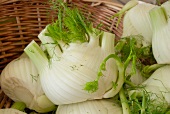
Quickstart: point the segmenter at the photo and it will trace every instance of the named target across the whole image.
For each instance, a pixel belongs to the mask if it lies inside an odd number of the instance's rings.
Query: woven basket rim
[[[99,5],[100,4],[111,5],[121,8],[123,7],[123,5],[119,3],[115,3],[114,1],[108,0],[78,0],[84,2],[89,2],[94,3]],[[1,0],[0,3],[1,4],[6,4],[13,3],[21,1],[23,2],[26,1],[32,1],[30,0]],[[62,0],[65,2],[72,2],[72,0]],[[75,0],[73,0],[73,1],[74,1]]]

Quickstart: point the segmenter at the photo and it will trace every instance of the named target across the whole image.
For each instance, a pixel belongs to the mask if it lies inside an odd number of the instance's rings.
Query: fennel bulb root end
[[[37,104],[39,108],[39,112],[46,113],[44,112],[49,112],[56,109],[57,107],[48,99],[46,95],[41,95],[41,96],[37,98]]]

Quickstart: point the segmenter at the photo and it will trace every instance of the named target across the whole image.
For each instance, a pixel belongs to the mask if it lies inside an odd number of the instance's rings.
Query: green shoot
[[[141,72],[142,76],[147,77],[147,78],[150,77],[153,72],[159,68],[165,66],[167,64],[155,64],[151,65],[148,65],[143,68]]]
[[[57,44],[58,41],[62,41],[67,44],[68,44],[72,42],[87,42],[89,39],[89,34],[93,33],[92,32],[92,26],[91,22],[87,21],[87,20],[83,15],[80,10],[73,6],[72,7],[72,8],[68,6],[61,0],[56,0],[51,3],[58,6],[54,7],[58,10],[58,19],[48,26],[47,31],[48,29],[48,33],[46,33],[46,36],[50,36]]]
[[[91,31],[92,31],[90,27],[91,27],[90,23],[85,23],[85,18],[77,8],[73,8],[75,9],[67,9],[66,12],[66,17],[64,18],[64,22],[65,26],[68,30],[70,33],[68,37],[74,38],[70,40],[72,41],[70,42],[74,42],[77,41],[77,40],[81,42],[85,42],[88,41],[87,34],[88,36]]]
[[[142,52],[138,50],[142,48],[141,44],[142,36],[138,35],[133,35],[135,36],[130,36],[122,38],[118,41],[115,47],[116,51],[116,54],[119,54],[121,58],[121,59],[124,63],[126,59],[128,61],[127,59],[131,53],[132,56],[133,54],[137,54],[138,56],[142,54]]]
[[[119,24],[122,17],[126,12],[127,11],[132,8],[138,4],[138,0],[131,0],[125,5],[124,6],[118,13],[114,14],[111,18],[119,17],[118,18],[118,20],[116,24],[116,26],[117,28]]]
[[[126,97],[125,92],[123,88],[124,87],[122,87],[119,93],[120,100],[122,105],[123,113],[124,114],[131,114],[130,108],[128,102],[127,98]]]
[[[84,88],[84,90],[88,91],[89,93],[93,93],[97,91],[98,89],[98,80],[94,80],[96,81],[88,82],[87,82]]]
[[[140,71],[141,70],[147,65],[150,65],[156,63],[155,59],[154,59],[152,51],[152,47],[151,46],[145,47],[142,46],[142,39],[143,37],[139,35],[133,35],[135,36],[131,36],[125,37],[121,39],[118,42],[115,47],[116,49],[116,54],[119,55],[119,56],[124,63],[125,65],[125,70],[127,66],[128,68],[129,63],[132,62],[131,76],[133,74],[135,74],[137,67]]]
[[[118,67],[119,73],[119,81],[117,81],[117,84],[121,87],[118,88],[117,86],[116,89],[113,90],[117,91],[115,93],[117,92],[118,93],[121,88],[122,84],[123,86],[124,80],[124,67],[120,59],[117,55],[113,54],[112,54],[110,55],[104,59],[101,65],[100,66],[98,74],[96,80],[91,82],[87,82],[84,88],[84,90],[85,90],[92,93],[97,91],[98,89],[98,82],[99,80],[103,75],[102,71],[106,70],[105,65],[106,67],[106,62],[111,58],[113,58],[115,60]],[[112,84],[115,85],[116,83]]]
[[[24,50],[24,51],[35,64],[35,65],[40,72],[44,66],[45,67],[50,65],[49,60],[44,52],[37,43],[33,40]]]
[[[142,91],[142,95],[143,95],[142,101],[141,114],[145,114],[146,106],[146,100],[145,91]]]
[[[124,38],[123,38],[118,42],[116,46],[115,46],[117,50],[116,55],[114,54],[109,55],[102,63],[99,69],[98,76],[95,81],[87,83],[84,89],[90,92],[94,92],[97,91],[98,88],[95,86],[98,86],[97,82],[99,81],[100,77],[102,77],[103,76],[102,71],[105,70],[106,70],[105,67],[106,62],[109,58],[113,58],[119,63],[118,67],[119,71],[119,76],[117,81],[115,82],[113,82],[113,91],[120,90],[120,88],[123,84],[124,82],[133,86],[136,87],[136,85],[135,85],[126,79],[127,77],[124,80],[125,75],[124,73],[126,70],[131,61],[132,63],[132,67],[130,75],[132,75],[136,73],[136,68],[138,64],[141,64],[140,59],[146,53],[142,53],[143,47],[141,47],[139,42],[138,41],[139,36],[138,35],[136,36],[131,36]],[[120,66],[122,67],[121,69]],[[119,64],[121,63],[121,65]],[[123,67],[123,71],[122,70]],[[123,72],[123,74],[121,73]],[[91,87],[93,88],[90,88]]]
[[[118,54],[119,54],[122,60],[123,62],[124,60],[124,67],[126,68],[124,68],[126,72],[126,69],[132,60],[132,66],[130,76],[136,73],[136,66],[137,56],[135,48],[137,47],[135,47],[136,45],[136,39],[132,37],[131,39],[131,37],[127,39],[122,39],[121,41],[117,43],[116,48],[117,50],[118,48],[117,53]],[[126,82],[127,82],[129,81],[126,81],[128,79],[125,79],[125,83]],[[135,85],[133,84],[129,82],[130,85]]]
[[[124,63],[125,65],[125,70],[129,64],[131,60],[133,60],[133,64],[134,63],[132,68],[134,69],[134,66],[136,66],[135,62],[136,64],[135,60],[136,62],[136,57],[135,44],[136,40],[133,38],[132,38],[129,43],[129,52],[130,50],[129,54],[126,59]]]
[[[137,85],[136,85],[130,81],[128,80],[130,79],[126,79],[132,77],[130,76],[128,77],[126,77],[125,84],[126,84],[132,87],[137,87]]]
[[[165,114],[168,105],[164,98],[162,98],[158,96],[154,93],[148,92],[143,88],[139,89],[141,90],[132,93],[129,97],[129,102],[128,102],[130,107],[130,111],[131,110],[133,114]],[[153,94],[155,96],[157,97],[154,99],[152,99]]]
[[[160,93],[155,92],[151,90],[148,90],[147,88],[147,84],[146,86],[142,85],[144,86],[128,87],[126,88],[128,95],[129,93],[129,98],[128,102],[130,107],[130,111],[131,109],[132,113],[137,114],[165,114],[165,112],[166,112],[168,108],[168,104],[166,100],[165,101],[164,93],[165,93],[169,92],[166,88],[162,82],[161,83],[165,88],[166,90],[164,91],[160,91]],[[158,81],[160,81],[159,79]]]
[[[124,66],[125,72],[130,62],[132,63],[132,67],[130,75],[126,77],[124,82],[129,85],[128,90],[130,87],[135,88],[142,88],[144,87],[140,87],[134,84],[130,81],[127,79],[130,79],[131,75],[135,74],[136,73],[136,69],[137,67],[142,69],[143,66],[147,65],[146,62],[146,61],[150,61],[152,62],[148,63],[149,65],[153,63],[155,63],[155,61],[152,54],[151,48],[150,46],[146,47],[143,47],[141,41],[141,36],[137,36],[131,36],[124,38],[123,38],[117,43],[116,48],[116,53],[121,59],[123,63],[124,61]],[[145,90],[144,90],[139,94],[140,93],[135,93],[133,94],[133,98],[129,97],[129,99],[125,97],[125,91],[123,95],[122,91],[120,89],[119,94],[120,95],[122,94],[120,97],[120,101],[122,96],[123,97],[125,100],[123,101],[127,101],[129,102],[125,102],[121,101],[123,110],[125,113],[144,114],[151,114],[150,111],[157,112],[161,112],[161,113],[165,111],[165,108],[161,109],[150,107],[155,105],[156,104],[152,103],[153,101],[151,98],[150,93],[149,93]],[[149,72],[153,70],[153,69],[149,68],[151,69],[145,69],[145,72]],[[167,106],[164,103],[164,102],[160,105],[158,105],[159,103],[155,106]],[[132,112],[128,112],[127,107],[129,107]],[[162,66],[160,65],[159,66],[151,67],[153,68],[157,68]],[[124,98],[123,96],[124,95]],[[137,97],[134,97],[135,96]]]
[[[118,43],[116,44],[115,48],[116,54],[119,54],[120,51],[121,53],[121,51],[125,45],[126,43],[126,39],[122,39],[124,38],[120,39]]]

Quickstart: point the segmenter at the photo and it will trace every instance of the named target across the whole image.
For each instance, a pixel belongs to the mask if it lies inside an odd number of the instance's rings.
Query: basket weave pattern
[[[1,1],[0,2],[0,73],[7,64],[11,61],[19,56],[23,53],[23,50],[30,41],[34,40],[38,42],[39,41],[37,37],[41,30],[48,24],[52,22],[52,19],[56,17],[57,12],[53,10],[47,2],[49,1],[47,0],[3,0]],[[122,32],[122,27],[121,23],[117,29],[116,28],[116,22],[117,18],[111,19],[110,18],[111,16],[121,9],[121,5],[110,2],[106,2],[102,1],[98,2],[91,2],[88,0],[88,2],[81,1],[76,1],[71,1],[71,4],[72,3],[81,10],[85,16],[89,18],[89,20],[93,22],[94,26],[96,26],[102,23],[102,25],[101,29],[105,31],[109,31],[115,33],[117,37],[120,37]],[[12,100],[10,100],[0,89],[0,108],[7,108],[11,106]]]

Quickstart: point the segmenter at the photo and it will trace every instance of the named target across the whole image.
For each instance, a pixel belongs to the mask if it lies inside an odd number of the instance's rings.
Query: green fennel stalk
[[[98,82],[101,76],[103,76],[102,71],[106,70],[105,65],[106,67],[106,62],[111,58],[113,58],[115,60],[118,67],[119,73],[119,77],[117,81],[118,82],[114,82],[119,86],[115,88],[117,89],[112,90],[115,92],[111,92],[116,95],[118,93],[122,86],[124,82],[124,66],[121,62],[120,58],[116,55],[114,54],[112,54],[110,55],[104,59],[101,65],[100,66],[99,70],[98,75],[95,81],[91,82],[87,82],[84,89],[85,90],[89,92],[96,92],[98,88]]]
[[[125,4],[123,8],[117,13],[112,16],[111,18],[119,17],[118,18],[118,20],[116,26],[117,28],[119,24],[121,20],[121,19],[125,13],[127,11],[132,8],[138,4],[138,0],[131,0],[126,4]]]

